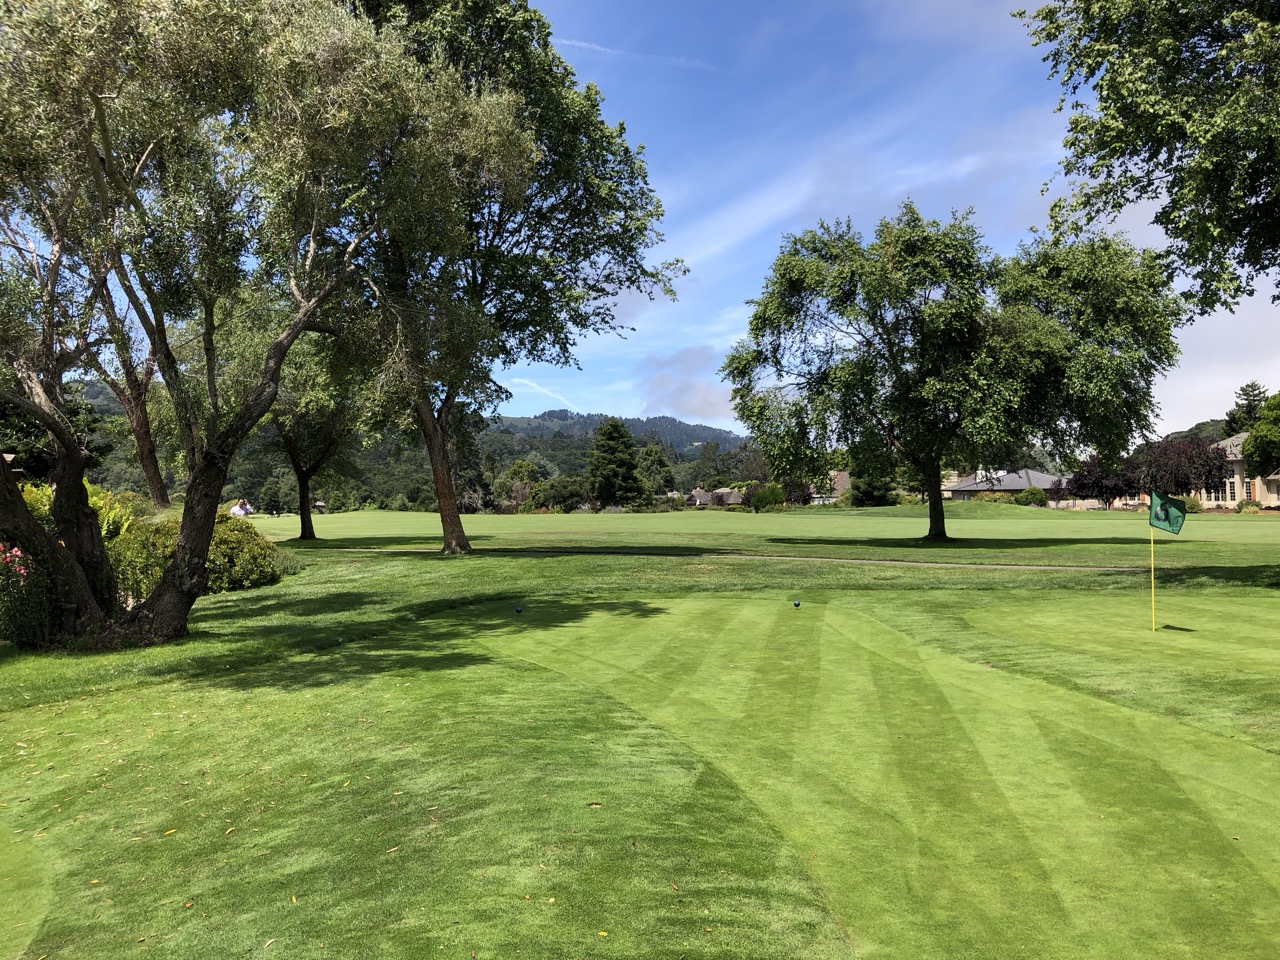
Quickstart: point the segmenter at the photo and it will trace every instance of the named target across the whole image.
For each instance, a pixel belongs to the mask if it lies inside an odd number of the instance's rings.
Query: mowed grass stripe
[[[1212,955],[1223,928],[1240,925],[1230,942],[1241,957],[1268,956],[1263,947],[1280,943],[1279,864],[1258,862],[1275,850],[1280,771],[1271,755],[1206,734],[1167,717],[1144,714],[1042,680],[1012,675],[948,656],[862,614],[865,595],[804,602],[827,625],[817,642],[801,617],[788,620],[786,597],[667,600],[671,618],[654,618],[627,641],[647,646],[649,630],[699,643],[684,625],[703,623],[716,602],[736,611],[754,603],[767,630],[737,633],[738,651],[720,655],[716,689],[657,699],[650,682],[632,686],[625,675],[604,677],[569,644],[539,662],[593,681],[679,735],[734,778],[808,859],[859,949],[872,957],[1100,957]],[[1228,879],[1207,891],[1183,893],[1179,871],[1152,871],[1148,857],[1175,858],[1187,832],[1235,837],[1248,825],[1249,850],[1233,840],[1200,841],[1207,873]],[[1138,831],[1161,831],[1166,818],[1182,827],[1145,845],[1114,842],[1117,816]],[[1169,904],[1204,893],[1197,902],[1215,921],[1168,924]],[[721,705],[746,683],[760,695],[734,724]],[[1056,723],[1091,748],[1082,754],[1065,753],[1052,732]],[[536,638],[501,637],[501,649],[537,658]],[[819,683],[794,684],[816,649],[821,649]],[[1142,788],[1144,777],[1158,787],[1145,806],[1121,798]],[[579,644],[610,630],[599,624],[579,632]],[[892,598],[879,594],[875,606],[892,609]],[[1120,800],[1098,809],[1108,790]],[[1139,758],[1129,765],[1113,763],[1115,756]]]

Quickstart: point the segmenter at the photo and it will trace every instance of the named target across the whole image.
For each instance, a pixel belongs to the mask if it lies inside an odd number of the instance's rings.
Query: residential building
[[[1253,500],[1267,507],[1280,507],[1280,470],[1268,476],[1249,476],[1242,449],[1244,441],[1249,435],[1245,432],[1225,439],[1213,445],[1224,450],[1230,470],[1224,489],[1211,493],[1201,489],[1196,494],[1206,509],[1234,509],[1238,503]]]

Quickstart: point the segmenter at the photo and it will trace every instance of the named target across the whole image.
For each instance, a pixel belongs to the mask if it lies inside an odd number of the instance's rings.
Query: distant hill
[[[696,448],[707,442],[715,442],[725,449],[734,449],[748,438],[736,433],[702,424],[692,424],[667,416],[644,418],[621,418],[636,438],[651,437],[680,452],[696,452]],[[596,413],[582,414],[564,409],[552,409],[532,417],[495,416],[489,431],[496,432],[504,430],[532,437],[550,437],[558,433],[572,437],[589,437],[608,415]]]
[[[1218,419],[1199,422],[1189,429],[1170,433],[1165,439],[1181,439],[1189,437],[1202,437],[1212,443],[1225,439],[1225,419]]]

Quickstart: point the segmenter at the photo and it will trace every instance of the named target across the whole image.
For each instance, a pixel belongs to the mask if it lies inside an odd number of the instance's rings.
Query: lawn
[[[1147,527],[1134,515],[1070,515],[969,504],[950,513],[954,545],[922,546],[920,512],[467,518],[479,554],[440,558],[434,516],[374,513],[317,518],[322,544],[294,548],[306,568],[277,587],[202,600],[188,641],[162,648],[98,656],[20,657],[0,652],[0,824],[8,829],[0,871],[0,957],[165,955],[581,957],[1271,957],[1280,952],[1280,645],[1274,629],[1276,518],[1192,517],[1177,540],[1158,533],[1159,631],[1150,631]],[[296,519],[265,519],[262,529],[287,538]]]

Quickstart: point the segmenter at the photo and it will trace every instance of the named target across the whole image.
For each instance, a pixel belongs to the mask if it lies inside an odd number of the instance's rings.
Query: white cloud
[[[558,38],[553,41],[553,46],[574,48],[616,57],[661,63],[692,69],[716,72],[723,72],[715,66],[700,60],[685,57],[634,52],[605,46],[591,42],[564,38]]]
[[[529,379],[521,378],[512,378],[509,382],[514,387],[523,387],[525,391],[540,394],[555,400],[567,408],[576,412],[582,411],[565,397],[550,390]],[[519,392],[513,389],[513,393]]]
[[[733,419],[729,387],[720,382],[717,370],[724,357],[709,345],[696,345],[665,355],[650,355],[641,363],[645,373],[640,377],[639,386],[644,399],[642,410],[643,416],[666,415],[699,422],[724,423]]]

